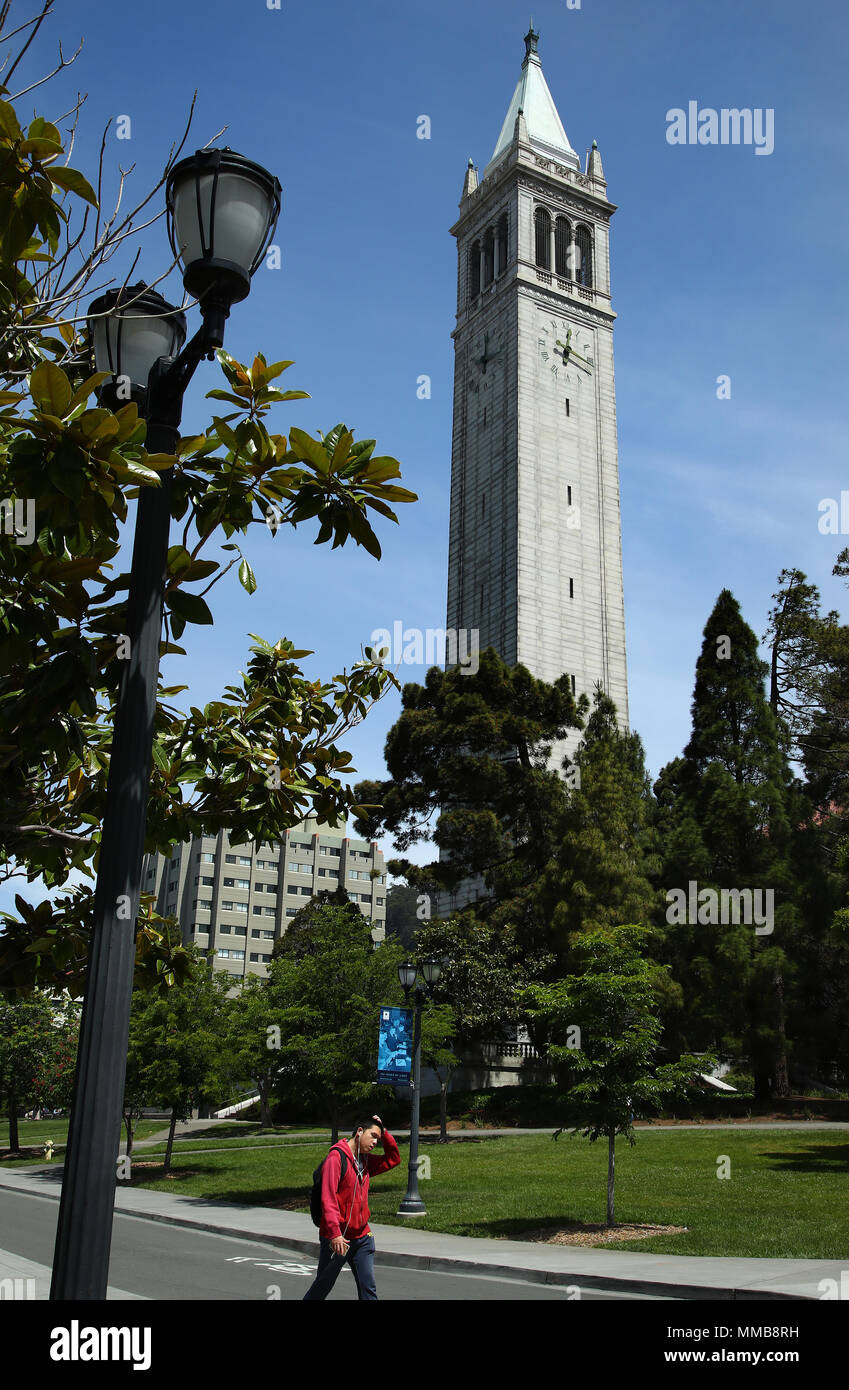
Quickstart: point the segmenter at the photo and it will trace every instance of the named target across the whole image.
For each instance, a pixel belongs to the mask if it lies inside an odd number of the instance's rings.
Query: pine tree
[[[788,1093],[784,992],[790,975],[787,948],[799,926],[790,859],[792,781],[777,720],[765,694],[766,664],[759,658],[755,634],[743,619],[734,595],[723,589],[705,627],[692,704],[692,735],[681,760],[664,770],[656,790],[665,800],[660,816],[664,845],[664,887],[688,892],[689,883],[696,880],[699,890],[759,890],[774,893],[773,933],[756,934],[754,923],[712,921],[707,906],[700,906],[697,919],[683,922],[669,910],[667,949],[688,1006],[681,1039],[687,1047],[747,1051],[754,1070],[756,1097]]]

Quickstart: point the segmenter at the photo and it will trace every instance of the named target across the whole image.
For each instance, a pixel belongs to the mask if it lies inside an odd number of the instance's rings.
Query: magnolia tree
[[[12,84],[15,58],[0,89],[0,689],[2,804],[0,808],[0,877],[43,881],[50,894],[34,906],[18,894],[0,939],[0,991],[18,993],[59,984],[78,995],[83,985],[115,709],[122,663],[128,657],[127,574],[120,569],[133,499],[173,465],[173,540],[168,552],[161,656],[186,657],[191,626],[214,623],[209,593],[234,569],[247,596],[257,590],[246,542],[281,544],[289,528],[317,522],[316,542],[338,548],[351,538],[379,560],[381,552],[370,514],[397,521],[392,505],[414,501],[416,495],[394,484],[400,465],[339,424],[325,434],[274,430],[271,414],[308,394],[278,385],[291,361],[270,361],[260,352],[246,365],[218,351],[224,382],[208,393],[219,409],[202,433],[181,439],[175,458],[146,450],[146,424],[131,401],[112,412],[95,401],[104,374],[93,373],[83,300],[110,283],[107,264],[139,224],[140,212],[164,182],[181,148],[171,151],[161,181],[131,213],[119,213],[126,175],[120,174],[118,208],[103,210],[104,158],[93,185],[69,160],[79,110],[21,125]],[[335,824],[349,812],[367,815],[346,778],[355,770],[339,741],[397,681],[370,654],[326,680],[308,680],[298,662],[312,653],[281,637],[252,639],[245,666],[215,700],[185,709],[174,703],[188,684],[158,687],[145,850],[164,851],[191,836],[229,828],[231,843],[277,838],[309,812]],[[189,974],[189,959],[143,898],[137,937],[137,982],[162,989]],[[23,28],[27,45],[52,7]],[[9,4],[0,7],[0,27],[7,22]]]

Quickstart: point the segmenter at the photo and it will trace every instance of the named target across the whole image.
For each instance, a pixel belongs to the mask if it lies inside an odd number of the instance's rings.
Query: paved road
[[[315,1272],[315,1262],[302,1252],[242,1239],[232,1238],[115,1214],[109,1285],[142,1298],[162,1300],[301,1300]],[[378,1251],[376,1266],[379,1296],[386,1301],[576,1301],[567,1288],[543,1285],[522,1279],[388,1267],[381,1269]],[[47,1267],[52,1262],[58,1207],[56,1200],[0,1189],[0,1247]],[[581,1290],[581,1301],[662,1301],[647,1295],[628,1295],[595,1290]],[[331,1299],[356,1299],[353,1277],[346,1265],[331,1295]]]

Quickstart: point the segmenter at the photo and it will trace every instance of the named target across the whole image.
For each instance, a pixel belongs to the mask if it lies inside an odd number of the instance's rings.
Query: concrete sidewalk
[[[554,1246],[546,1243],[452,1236],[419,1229],[372,1223],[380,1264],[444,1271],[515,1276],[542,1283],[702,1300],[821,1299],[820,1280],[834,1279],[839,1290],[842,1271],[849,1267],[849,1261],[823,1260],[698,1257]],[[116,1193],[116,1210],[139,1218],[200,1229],[302,1251],[317,1257],[318,1233],[307,1214],[208,1200],[182,1195],[119,1187]],[[59,1200],[62,1167],[55,1165],[0,1172],[1,1187]],[[116,1291],[112,1297],[131,1297]]]

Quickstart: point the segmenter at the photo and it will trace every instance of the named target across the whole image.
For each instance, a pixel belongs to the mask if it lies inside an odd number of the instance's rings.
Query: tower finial
[[[535,30],[533,19],[531,16],[529,31],[525,38],[526,56],[526,60],[533,55],[538,55],[538,47],[539,33]]]

